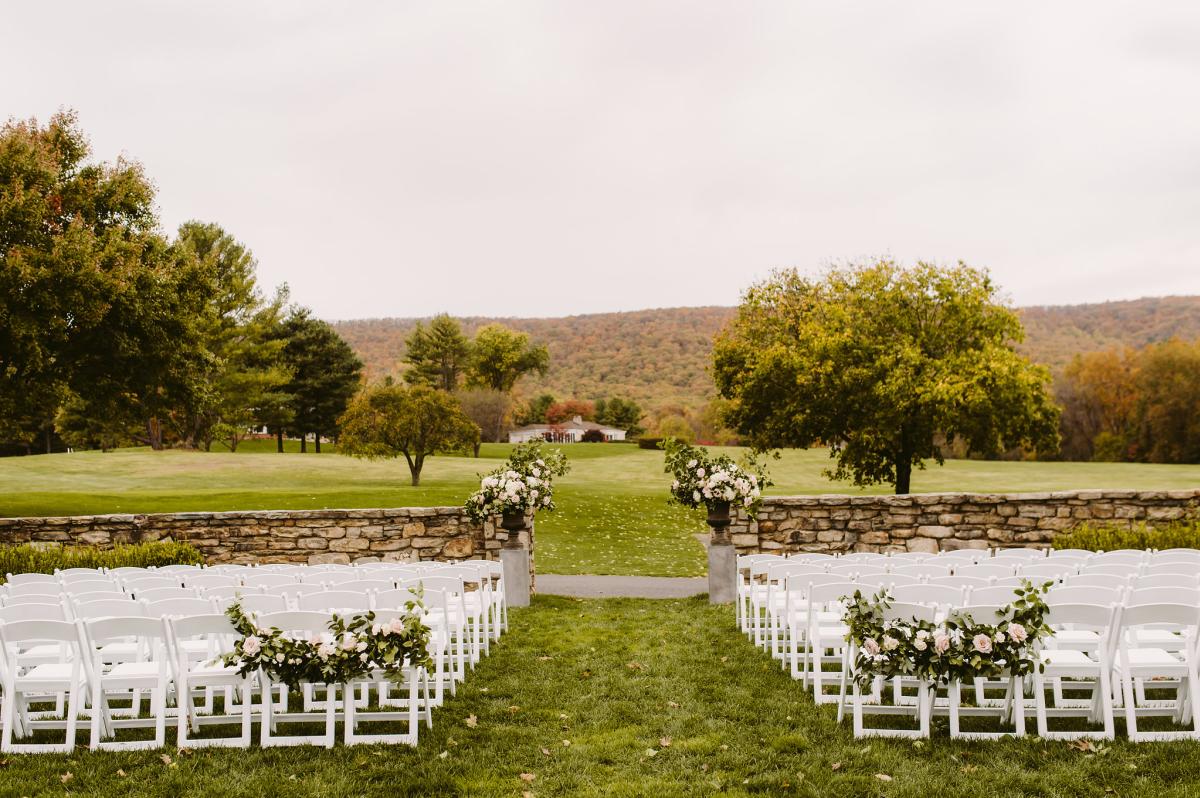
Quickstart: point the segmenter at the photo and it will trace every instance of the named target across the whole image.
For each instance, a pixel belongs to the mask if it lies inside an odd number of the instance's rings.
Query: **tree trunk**
[[[51,427],[47,426],[44,431],[45,449],[47,454],[52,453],[52,448]]]
[[[418,487],[420,483],[420,477],[423,464],[423,460],[419,458],[414,461],[410,461],[409,465],[411,477],[411,483],[413,487]]]
[[[281,427],[276,429],[276,433],[277,453],[283,453],[284,451],[283,428]]]
[[[910,493],[911,475],[912,469],[911,456],[906,456],[896,463],[896,475],[895,494],[900,495]]]
[[[302,432],[300,439],[300,453],[307,453],[307,433]]]
[[[321,454],[321,434],[318,432],[314,434],[314,445],[316,454]]]
[[[240,442],[238,434],[231,434],[230,444],[230,448],[231,452],[236,452],[237,447],[239,442]]]
[[[473,445],[473,456],[477,459],[480,455],[481,445],[481,441],[476,441]]]

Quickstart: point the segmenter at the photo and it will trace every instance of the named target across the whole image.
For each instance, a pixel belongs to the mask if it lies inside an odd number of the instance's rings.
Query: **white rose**
[[[250,656],[256,655],[261,649],[261,641],[255,634],[244,638],[242,645],[242,650],[245,655]]]
[[[695,468],[697,464],[697,460],[693,459],[687,462],[687,467],[690,468]]]
[[[699,491],[693,491],[693,500],[697,502],[701,501],[702,497]]]

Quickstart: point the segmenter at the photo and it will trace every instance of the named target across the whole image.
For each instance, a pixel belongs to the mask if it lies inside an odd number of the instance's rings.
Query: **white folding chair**
[[[10,589],[14,587],[38,584],[51,586],[57,590],[61,583],[55,575],[39,573],[22,573],[18,574],[6,573],[4,588]]]
[[[178,710],[177,717],[177,744],[180,749],[216,746],[246,748],[250,747],[252,727],[252,690],[254,674],[240,675],[237,667],[224,665],[216,656],[198,658],[188,652],[203,651],[219,653],[230,649],[238,634],[229,618],[218,613],[167,618],[168,637],[174,656],[172,660]],[[226,725],[240,722],[240,736],[196,736],[204,725]],[[215,713],[212,707],[212,690],[226,690],[226,701],[223,712]],[[236,706],[230,701],[232,690],[238,690],[240,700]],[[204,708],[196,708],[195,699],[203,696]]]
[[[228,587],[240,585],[240,579],[236,576],[217,573],[204,572],[197,574],[190,574],[185,576],[185,585],[189,588],[203,590],[218,587]]]
[[[80,595],[90,593],[125,593],[121,584],[114,580],[102,579],[93,579],[89,580],[80,580],[64,582],[61,588],[61,592],[71,595]]]
[[[406,661],[403,667],[403,678],[399,684],[394,684],[382,669],[377,669],[362,679],[352,681],[344,686],[343,703],[344,727],[344,741],[346,745],[364,744],[397,743],[417,746],[421,716],[432,726],[432,708],[427,674],[424,669]],[[359,713],[364,705],[354,700],[355,688],[368,689],[371,683],[379,684],[380,710]],[[404,733],[365,733],[359,730],[360,723],[404,722],[406,729]],[[403,611],[381,610],[376,615],[377,622],[386,623],[402,615]],[[407,695],[403,698],[397,698],[391,694],[396,687]],[[384,708],[400,706],[401,712]]]
[[[962,680],[952,678],[947,685],[946,710],[951,738],[980,740],[999,739],[1008,736],[1025,736],[1024,681],[1011,673],[1005,678],[974,677],[971,681],[975,699],[975,706],[964,706],[962,702]],[[1006,604],[977,602],[973,597],[960,611],[980,623],[997,624],[1002,621]],[[961,721],[962,717],[986,717],[995,719],[1002,725],[1012,722],[1012,730],[1002,728],[998,731],[962,731]],[[988,689],[1003,689],[1003,696],[997,699],[987,696]],[[937,707],[936,696],[932,704]]]
[[[137,600],[145,602],[154,602],[166,599],[181,598],[196,598],[200,595],[197,590],[190,588],[172,587],[143,590],[139,591],[136,596]]]
[[[895,566],[889,570],[893,575],[906,577],[921,580],[937,577],[950,576],[954,570],[949,564],[941,562],[940,559],[930,559],[918,564]]]
[[[1010,548],[996,549],[990,562],[1005,561],[1010,560],[1029,563],[1044,561],[1047,559],[1047,553],[1045,549],[1027,548]]]
[[[194,596],[188,597],[181,597],[161,599],[156,601],[146,600],[142,602],[149,617],[158,618],[179,617],[193,615],[206,615],[215,612],[216,608],[211,600]]]
[[[300,581],[298,577],[294,575],[283,573],[255,573],[251,572],[242,576],[243,585],[250,587],[259,587],[263,588],[284,585],[291,585]]]
[[[288,603],[285,597],[280,595],[251,594],[241,596],[239,600],[242,611],[247,614],[256,613],[260,614],[269,613],[282,613],[288,611]]]
[[[344,614],[363,612],[370,610],[370,598],[369,593],[346,590],[327,590],[318,592],[296,595],[296,608],[301,611],[314,611]]]
[[[925,605],[935,607],[943,613],[950,609],[963,605],[966,597],[964,588],[949,585],[919,584],[918,585],[900,586],[894,588],[889,592],[893,600],[900,603]]]
[[[778,555],[770,554],[750,554],[737,556],[735,565],[736,572],[736,597],[735,616],[738,627],[744,634],[750,631],[748,618],[750,610],[750,602],[752,582],[751,575],[751,565],[756,562],[766,562],[785,559]]]
[[[78,622],[81,645],[87,653],[86,665],[91,689],[91,726],[90,747],[94,750],[143,750],[162,747],[165,743],[166,705],[170,678],[165,627],[160,619],[145,617],[108,617]],[[119,728],[142,728],[153,726],[155,737],[151,740],[120,741],[111,739]],[[115,659],[108,653],[114,645],[127,646],[131,640],[136,648],[136,656]],[[131,702],[131,708],[121,713],[113,711],[108,704],[113,693]],[[140,718],[140,691],[149,691],[151,719]]]
[[[815,704],[839,702],[839,695],[825,693],[826,677],[835,675],[824,671],[825,664],[835,664],[845,668],[846,637],[849,629],[842,620],[843,597],[852,596],[861,587],[853,582],[844,581],[810,585],[807,592],[807,630],[804,641],[805,671],[809,676]]]
[[[1091,559],[1095,556],[1095,552],[1082,549],[1050,549],[1047,554],[1047,558],[1052,560],[1057,559],[1072,559],[1080,561],[1086,561]]]
[[[1013,576],[1019,561],[993,560],[971,565],[965,565],[955,569],[955,576],[967,576],[989,580],[1005,578]]]
[[[850,693],[854,737],[878,736],[883,737],[921,738],[930,736],[931,685],[924,681],[917,681],[915,701],[910,702],[886,704],[881,701],[867,705],[858,679],[853,678],[852,666],[857,653],[857,647],[852,642],[846,646],[843,656],[839,702],[839,719],[844,711],[847,679],[851,682]],[[883,613],[885,622],[905,620],[934,622],[934,607],[918,604],[893,603]],[[863,722],[866,714],[875,714],[885,716],[903,716],[913,718],[917,724],[917,729],[869,727]]]
[[[1200,727],[1195,722],[1195,708],[1200,706],[1200,685],[1198,681],[1195,645],[1182,645],[1182,650],[1172,651],[1162,647],[1146,646],[1136,642],[1140,631],[1146,627],[1159,628],[1166,623],[1178,628],[1180,639],[1196,641],[1200,611],[1193,604],[1129,604],[1121,611],[1120,630],[1117,636],[1118,656],[1115,673],[1121,681],[1127,736],[1131,742],[1182,739],[1200,739]],[[1149,716],[1168,716],[1180,725],[1192,720],[1192,730],[1140,731],[1137,719]],[[1138,699],[1135,680],[1153,684],[1156,689],[1167,689],[1171,683],[1175,688],[1175,698],[1171,700],[1156,700]]]
[[[86,682],[77,628],[73,622],[49,620],[20,620],[0,624],[0,682],[3,686],[3,714],[0,720],[0,751],[7,753],[26,753],[69,752],[74,749],[78,718]],[[60,661],[24,668],[14,659],[13,652],[45,645],[63,648],[64,654]],[[34,719],[30,705],[47,700],[64,705],[65,720]],[[39,729],[64,729],[65,739],[63,743],[18,743],[13,740],[26,737]]]
[[[1119,620],[1120,609],[1114,604],[1047,602],[1049,609],[1044,621],[1055,631],[1054,647],[1042,647],[1038,653],[1039,666],[1032,675],[1038,735],[1045,739],[1114,738],[1113,694],[1111,680],[1114,637]],[[1050,730],[1049,723],[1050,717],[1083,717],[1102,724],[1104,731],[1078,730]],[[1091,695],[1089,699],[1064,701],[1061,682],[1070,678],[1072,690],[1089,689]],[[1054,704],[1048,707],[1046,699],[1046,680],[1051,682]],[[1085,641],[1082,645],[1074,645],[1064,636],[1069,633]],[[1080,638],[1080,633],[1087,633],[1088,637]]]
[[[1047,581],[1063,581],[1068,578],[1073,578],[1076,573],[1076,568],[1074,564],[1064,561],[1047,561],[1034,564],[1022,564],[1017,571],[1017,576],[1035,583],[1039,583]]]
[[[300,688],[325,688],[325,699],[319,703],[320,712],[288,712],[286,692],[282,705],[285,711],[275,712],[275,691],[287,686],[271,679],[264,673],[262,677],[262,711],[260,741],[262,747],[305,745],[319,745],[331,749],[335,741],[335,731],[338,684],[302,683]],[[261,628],[277,628],[285,633],[306,639],[325,634],[330,617],[326,612],[289,611],[266,614],[256,621]],[[324,723],[324,733],[313,735],[280,735],[276,725],[281,723],[313,724]]]

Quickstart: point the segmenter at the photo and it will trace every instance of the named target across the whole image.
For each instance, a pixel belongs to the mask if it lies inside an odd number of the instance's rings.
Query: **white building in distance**
[[[626,430],[620,429],[582,420],[577,414],[569,421],[553,424],[546,423],[530,424],[510,431],[508,437],[509,443],[521,443],[537,440],[543,440],[556,443],[573,443],[580,442],[586,432],[594,430],[601,433],[606,441],[624,441],[626,437]]]

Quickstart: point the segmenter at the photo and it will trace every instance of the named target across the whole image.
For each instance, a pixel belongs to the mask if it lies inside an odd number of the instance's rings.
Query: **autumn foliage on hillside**
[[[469,317],[461,319],[464,332],[472,336],[478,328],[494,321],[530,334],[533,340],[550,348],[550,365],[546,377],[526,376],[517,389],[525,399],[547,392],[558,398],[596,399],[608,396],[627,396],[651,411],[668,406],[699,410],[716,395],[710,374],[713,336],[735,315],[731,306],[659,309],[555,318],[530,319]],[[1200,297],[1166,297],[1085,305],[1020,308],[1027,339],[1017,348],[1036,362],[1049,366],[1058,378],[1075,355],[1124,346],[1138,347],[1175,337],[1189,340],[1200,336]],[[373,378],[402,373],[405,341],[418,320],[391,318],[336,322],[335,328],[352,345]]]

